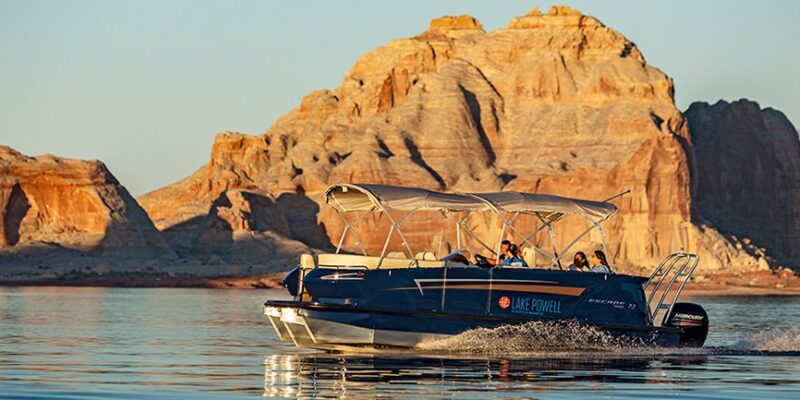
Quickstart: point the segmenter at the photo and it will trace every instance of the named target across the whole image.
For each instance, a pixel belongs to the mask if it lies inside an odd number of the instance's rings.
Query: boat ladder
[[[678,299],[683,288],[693,273],[699,262],[699,256],[692,253],[686,253],[681,250],[664,258],[659,264],[643,287],[644,291],[647,296],[647,301],[650,319],[654,326],[663,326],[667,321],[674,305]],[[661,287],[665,280],[669,281],[665,286]]]

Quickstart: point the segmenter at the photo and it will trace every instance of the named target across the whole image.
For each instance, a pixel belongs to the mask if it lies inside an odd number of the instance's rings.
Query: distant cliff
[[[264,267],[282,268],[295,262],[300,253],[311,251],[305,244],[285,237],[290,233],[284,214],[275,208],[275,203],[270,199],[241,190],[230,190],[214,202],[208,215],[159,231],[142,208],[101,162],[66,159],[50,155],[28,157],[6,146],[0,146],[0,272],[0,280],[23,278],[31,274],[47,278],[56,278],[71,274],[80,277],[95,274],[107,274],[122,270],[149,270],[158,273],[152,268],[186,266],[182,273],[209,275],[241,274],[253,270],[228,268],[228,266],[262,266],[257,271],[264,272]],[[290,197],[280,197],[278,205],[287,204],[287,210],[304,205]],[[313,211],[307,218],[315,226]],[[177,236],[185,240],[170,240]]]
[[[705,219],[725,233],[753,244],[783,265],[800,266],[800,139],[797,131],[783,113],[770,108],[761,109],[757,103],[745,99],[731,103],[720,101],[713,105],[701,102],[693,103],[685,113],[691,132],[694,152],[697,160],[697,188],[695,203]]]
[[[522,190],[602,200],[630,187],[632,194],[619,200],[620,212],[608,225],[614,258],[630,265],[651,265],[667,254],[682,248],[700,253],[707,269],[764,267],[764,262],[741,250],[709,226],[693,220],[690,176],[692,169],[691,135],[683,116],[673,103],[673,80],[647,63],[634,43],[596,19],[565,7],[553,7],[545,14],[536,9],[511,21],[506,28],[488,32],[471,16],[445,17],[433,20],[428,30],[412,38],[396,40],[363,55],[347,72],[339,89],[312,92],[295,108],[280,118],[260,137],[227,132],[217,137],[209,163],[187,179],[140,197],[140,201],[159,228],[166,231],[214,212],[214,203],[232,189],[274,199],[289,195],[305,199],[305,206],[284,214],[287,225],[280,231],[311,246],[322,247],[341,231],[342,225],[320,202],[319,193],[331,182],[362,182],[395,184],[456,191]],[[410,238],[418,249],[431,249],[440,239],[429,233],[447,227],[427,222],[416,225],[430,232]],[[169,240],[189,243],[205,230],[199,225]],[[584,225],[566,225],[557,240],[563,244]],[[383,240],[373,235],[366,246],[377,250]],[[585,248],[597,244],[596,236],[582,244]]]
[[[118,263],[128,259],[140,264],[145,259],[154,262],[176,262],[176,254],[166,243],[145,212],[101,162],[64,159],[50,155],[28,157],[6,146],[0,146],[0,263],[25,263],[26,257],[31,257],[30,265],[32,269],[38,260],[46,259],[61,264],[95,264],[100,260]]]

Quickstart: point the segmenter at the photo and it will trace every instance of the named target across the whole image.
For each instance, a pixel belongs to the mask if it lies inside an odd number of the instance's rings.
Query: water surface
[[[531,398],[676,398],[800,398],[800,297],[710,297],[694,299],[705,306],[713,324],[706,348],[690,350],[625,348],[606,351],[531,349],[504,355],[502,343],[491,344],[496,350],[479,355],[444,351],[364,354],[330,354],[299,349],[278,341],[262,317],[260,307],[265,299],[285,297],[280,291],[255,290],[156,289],[31,287],[27,288],[0,288],[0,398],[51,398],[66,399],[127,398],[213,398],[251,397],[331,398],[350,397],[409,398],[447,397],[452,398],[522,397]]]

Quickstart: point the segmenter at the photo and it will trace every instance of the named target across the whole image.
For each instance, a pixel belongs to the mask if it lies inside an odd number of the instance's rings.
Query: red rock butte
[[[765,270],[780,264],[800,266],[800,146],[795,129],[781,113],[747,102],[693,105],[685,116],[675,107],[673,79],[648,63],[634,43],[597,20],[567,7],[553,7],[545,14],[536,9],[510,21],[507,27],[486,33],[478,19],[466,15],[435,18],[425,32],[372,50],[355,61],[337,89],[313,91],[259,136],[225,131],[216,137],[209,162],[187,178],[133,200],[101,162],[59,159],[51,156],[27,157],[7,148],[0,148],[0,255],[16,254],[30,248],[53,246],[94,255],[117,254],[169,262],[191,260],[213,265],[292,265],[300,253],[330,248],[343,226],[319,195],[329,184],[346,182],[400,185],[447,191],[522,191],[603,200],[629,188],[633,193],[615,200],[620,212],[607,225],[611,255],[623,272],[649,268],[664,256],[681,248],[700,254],[705,272]],[[432,251],[453,248],[453,221],[422,217],[406,229],[414,248]],[[369,249],[379,251],[384,238],[368,233],[383,227],[374,218],[361,227]],[[564,220],[556,240],[563,245],[587,226]],[[479,233],[499,233],[499,225],[490,219],[474,222]],[[587,236],[574,249],[587,251],[598,245],[598,236]]]
[[[139,205],[101,162],[64,159],[50,155],[27,157],[6,146],[0,146],[0,242],[0,261],[11,262],[23,255],[13,250],[44,254],[52,260],[59,260],[66,265],[78,252],[93,257],[114,257],[122,260],[129,258],[140,261],[144,259],[175,262],[176,256]]]
[[[673,101],[673,80],[646,61],[634,43],[596,19],[566,7],[553,7],[545,15],[537,9],[512,20],[506,28],[486,33],[478,20],[470,16],[434,18],[428,31],[407,39],[395,40],[360,57],[346,74],[339,88],[310,92],[299,106],[279,118],[263,135],[251,136],[226,131],[216,138],[210,163],[186,179],[141,197],[140,202],[162,231],[213,211],[213,203],[233,189],[274,199],[289,192],[313,200],[307,208],[283,214],[289,227],[296,227],[304,213],[315,212],[317,225],[330,237],[337,236],[342,226],[321,203],[320,192],[331,182],[383,183],[452,191],[520,190],[602,200],[628,188],[634,193],[617,201],[621,211],[609,225],[614,257],[631,265],[651,265],[668,253],[682,248],[700,253],[708,270],[725,267],[762,268],[767,264],[761,255],[748,254],[696,216],[690,178],[694,163],[687,123]],[[283,232],[288,236],[316,247],[326,239],[308,232]],[[433,246],[430,234],[411,238],[423,249]],[[567,226],[558,238],[561,243],[581,227]],[[417,227],[438,230],[446,227],[425,222]],[[381,244],[378,237],[368,244],[373,248]]]

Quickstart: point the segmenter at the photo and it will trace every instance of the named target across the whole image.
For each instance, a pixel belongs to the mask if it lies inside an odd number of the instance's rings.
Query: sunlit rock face
[[[632,194],[616,200],[621,212],[608,224],[609,250],[619,264],[650,267],[667,254],[681,248],[700,253],[706,269],[751,268],[759,265],[755,258],[737,249],[714,229],[694,220],[690,181],[693,164],[690,135],[684,118],[674,104],[672,79],[646,61],[634,43],[596,19],[565,7],[553,7],[545,14],[536,9],[511,21],[506,28],[488,32],[471,16],[445,17],[431,21],[430,29],[414,37],[392,41],[361,56],[345,75],[340,88],[310,92],[297,107],[281,117],[260,137],[228,132],[218,135],[208,164],[189,177],[138,199],[160,229],[168,230],[192,220],[214,214],[213,203],[230,190],[247,190],[268,198],[297,193],[310,201],[293,209],[287,224],[310,223],[300,215],[313,212],[312,232],[287,236],[317,248],[331,245],[317,235],[320,228],[334,241],[343,226],[325,206],[319,194],[328,184],[340,182],[384,183],[450,191],[484,191],[517,190],[602,200],[629,188]],[[428,218],[411,223],[427,231],[408,237],[418,250],[453,246],[451,229]],[[384,242],[371,222],[360,231],[368,248],[378,251]],[[562,245],[587,226],[584,222],[565,222],[556,239]],[[574,249],[588,250],[597,246],[599,235],[590,235]],[[202,237],[207,227],[197,225],[191,229],[193,237]],[[494,233],[500,227],[483,224],[484,233]],[[441,246],[445,233],[451,234],[446,246]],[[535,239],[544,246],[547,238]]]
[[[13,254],[28,253],[34,254],[44,249],[52,255],[54,250],[62,249],[72,255],[81,254],[103,258],[153,260],[175,260],[175,254],[152,223],[145,212],[101,162],[65,159],[49,155],[28,157],[6,146],[0,146],[0,261],[7,261]]]
[[[757,103],[744,99],[731,103],[720,101],[712,105],[702,102],[693,103],[684,114],[690,125],[697,162],[697,186],[696,203],[704,218],[724,232],[761,248],[759,253],[766,253],[784,265],[800,266],[800,142],[797,131],[783,113],[770,108],[761,109]]]

